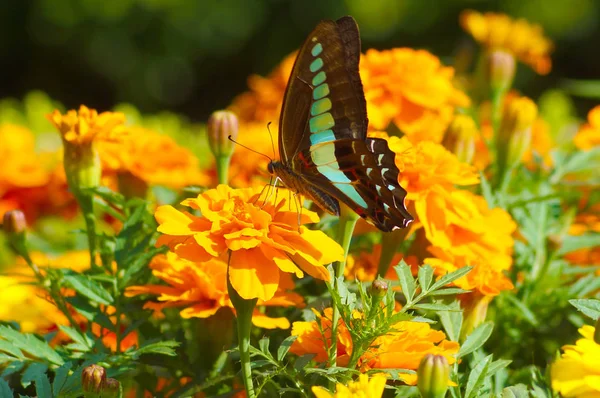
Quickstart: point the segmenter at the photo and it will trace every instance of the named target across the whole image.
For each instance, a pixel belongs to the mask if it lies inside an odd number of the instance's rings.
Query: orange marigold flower
[[[539,25],[530,23],[523,19],[515,20],[504,14],[489,12],[483,14],[472,10],[465,10],[460,17],[460,22],[463,29],[473,36],[475,40],[490,50],[504,50],[512,54],[535,70],[538,74],[548,74],[551,68],[551,60],[549,55],[553,49],[553,44],[551,40],[544,36],[543,30]]]
[[[563,397],[600,397],[600,345],[594,339],[595,328],[589,325],[585,325],[578,330],[583,337],[573,345],[566,345],[562,347],[563,353],[559,359],[557,359],[551,367],[552,388]]]
[[[370,124],[373,129],[385,129],[392,120],[413,142],[425,140],[440,142],[444,132],[451,121],[455,108],[468,106],[470,101],[468,97],[453,85],[454,68],[443,66],[438,58],[425,50],[416,50],[408,48],[395,48],[395,49],[380,51],[371,49],[361,58],[360,71],[365,93]]]
[[[507,212],[499,208],[489,209],[484,198],[465,190],[454,190],[448,191],[437,189],[428,194],[426,198],[415,203],[416,213],[423,226],[427,239],[431,244],[429,251],[441,261],[424,260],[435,268],[439,275],[469,265],[475,266],[471,272],[455,284],[469,290],[476,290],[485,295],[497,295],[500,290],[512,289],[512,283],[501,274],[512,266],[512,251],[514,244],[512,235],[516,229],[516,224]]]
[[[369,376],[365,374],[360,374],[357,381],[352,381],[345,385],[341,383],[336,384],[336,393],[331,393],[325,388],[318,386],[312,387],[312,391],[315,395],[316,398],[353,398],[357,397],[372,398],[380,398],[383,394],[387,379],[385,375],[381,374],[375,374],[369,381]]]
[[[580,236],[586,233],[600,233],[600,204],[594,204],[586,212],[577,215],[574,222],[569,229],[569,234],[575,236]],[[573,264],[586,265],[596,265],[600,264],[600,246],[594,246],[579,249],[566,253],[564,257],[568,261]],[[600,271],[596,271],[598,275],[600,275]]]
[[[471,185],[479,183],[479,176],[476,169],[469,164],[460,162],[455,154],[451,153],[440,144],[424,140],[413,145],[407,138],[389,137],[388,142],[391,150],[396,153],[395,161],[400,171],[400,183],[408,192],[408,199],[417,200],[435,187],[439,187],[450,190],[456,185]]]
[[[295,52],[286,57],[266,78],[257,75],[253,75],[248,78],[248,83],[249,91],[240,95],[234,99],[229,109],[236,113],[242,122],[250,122],[254,121],[265,122],[272,121],[275,125],[279,119],[283,98],[286,88],[297,53]]]
[[[350,254],[347,259],[346,266],[344,272],[345,278],[349,280],[358,280],[363,282],[375,280],[381,255],[382,247],[380,244],[375,244],[370,251],[362,251],[357,254]],[[404,257],[402,253],[398,253],[392,258],[391,265],[383,278],[390,280],[398,280],[397,275],[393,267],[395,267]],[[417,258],[412,255],[404,260],[414,268],[418,267]]]
[[[64,116],[57,109],[46,117],[59,131],[64,141],[77,145],[88,143],[98,140],[113,139],[118,137],[120,130],[116,128],[123,125],[125,121],[125,114],[118,112],[104,112],[99,114],[96,110],[90,109],[81,104],[79,111],[73,110],[69,110]]]
[[[117,139],[109,142],[104,141],[98,143],[97,148],[103,164],[103,172],[104,176],[115,174],[119,175],[130,174],[150,185],[160,185],[172,188],[181,188],[187,185],[208,185],[211,179],[199,170],[199,162],[192,152],[176,143],[174,139],[169,136],[141,127],[128,127],[123,129],[124,134]]]
[[[227,290],[227,263],[225,258],[214,258],[199,264],[180,258],[172,252],[165,255],[158,255],[151,262],[149,266],[156,277],[166,282],[169,286],[159,285],[135,286],[127,288],[126,295],[130,297],[142,294],[149,294],[158,295],[158,302],[148,302],[144,307],[159,311],[165,308],[178,307],[185,307],[179,314],[184,318],[198,317],[204,318],[214,315],[219,309],[224,307],[233,309]],[[296,306],[300,307],[304,305],[302,296],[291,291],[295,286],[290,274],[282,273],[279,288],[271,300],[257,303],[261,306]],[[285,318],[270,318],[256,309],[253,316],[253,323],[257,326],[270,329],[275,328],[289,328],[289,321]]]
[[[188,212],[181,212],[170,206],[160,206],[154,214],[159,224],[158,231],[163,234],[156,244],[165,244],[180,257],[196,262],[204,262],[230,251],[229,280],[234,289],[245,299],[258,298],[262,300],[271,300],[278,288],[282,273],[292,273],[301,278],[305,272],[318,279],[329,280],[329,274],[324,265],[343,259],[343,250],[337,243],[322,232],[308,229],[301,224],[318,222],[316,213],[303,209],[300,215],[287,200],[288,194],[283,190],[279,190],[278,196],[274,194],[267,199],[260,198],[260,190],[256,188],[233,189],[225,185],[221,185],[201,194],[196,198],[188,199],[181,204],[200,211],[203,216],[196,216]]]
[[[446,340],[444,332],[433,330],[427,323],[408,321],[400,321],[394,325],[393,330],[386,334],[375,339],[371,345],[359,360],[359,365],[362,372],[372,369],[405,369],[416,370],[422,358],[428,353],[446,356],[450,364],[455,362],[454,356],[458,351],[460,344]],[[322,316],[316,312],[317,320],[309,322],[294,322],[292,326],[292,335],[297,337],[289,351],[299,355],[316,354],[314,360],[318,362],[324,362],[328,360],[327,351],[331,341],[332,309],[327,307],[324,311]],[[350,333],[341,319],[338,328],[337,354],[338,364],[346,365],[352,352],[352,341]],[[407,384],[416,385],[416,375],[402,374],[402,378]],[[361,314],[357,313],[355,318],[360,318]]]
[[[534,156],[541,158],[541,163],[545,168],[549,168],[553,166],[553,161],[551,156],[551,152],[556,146],[556,145],[550,131],[550,126],[546,121],[538,117],[533,124],[531,134],[531,146],[525,153],[522,160],[529,168],[532,168],[534,164]]]
[[[587,150],[600,146],[600,104],[588,112],[588,123],[582,125],[574,138],[575,146],[582,150]]]

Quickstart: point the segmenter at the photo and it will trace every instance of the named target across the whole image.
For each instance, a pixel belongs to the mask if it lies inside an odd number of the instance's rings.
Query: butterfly
[[[268,172],[289,189],[308,198],[330,214],[340,215],[340,201],[347,205],[361,217],[384,232],[406,227],[413,219],[405,207],[406,192],[398,183],[399,171],[394,162],[395,156],[384,139],[367,137],[368,122],[364,92],[359,74],[360,38],[357,24],[351,16],[345,16],[336,21],[327,20],[319,23],[303,44],[296,59],[285,93],[279,124],[279,143],[280,161],[271,161],[268,166]]]

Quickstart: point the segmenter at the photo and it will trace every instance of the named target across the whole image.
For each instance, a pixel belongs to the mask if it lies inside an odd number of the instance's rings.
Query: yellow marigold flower
[[[594,341],[594,336],[595,328],[589,325],[585,325],[578,330],[583,338],[576,341],[575,345],[566,345],[562,347],[563,353],[555,362],[551,367],[552,388],[563,397],[600,397],[600,345]]]
[[[315,395],[316,398],[380,398],[383,394],[387,379],[385,375],[381,374],[375,374],[369,381],[369,376],[365,374],[361,374],[357,381],[353,381],[345,385],[341,383],[336,384],[336,393],[331,393],[325,388],[318,386],[312,387],[312,391]]]
[[[389,50],[379,51],[371,49],[361,58],[360,71],[367,102],[367,107],[371,128],[378,130],[385,129],[392,120],[413,142],[428,140],[440,143],[444,132],[451,121],[455,107],[464,107],[469,105],[469,98],[453,85],[454,68],[443,66],[437,57],[426,51],[407,48],[397,48]]]
[[[476,169],[469,164],[460,162],[455,154],[451,153],[440,144],[428,141],[421,141],[413,145],[407,138],[389,137],[388,142],[391,150],[397,154],[395,160],[400,172],[400,183],[408,192],[407,198],[415,200],[425,195],[436,186],[446,189],[451,189],[456,185],[471,185],[479,183],[479,176]]]
[[[237,114],[241,122],[267,122],[271,121],[275,124],[277,124],[285,91],[297,53],[295,52],[286,57],[266,78],[256,75],[249,76],[248,83],[249,91],[236,97],[229,108],[232,111]]]
[[[166,282],[169,285],[157,285],[135,286],[127,288],[126,295],[130,297],[135,295],[146,294],[158,295],[158,302],[148,302],[144,307],[159,311],[165,308],[184,307],[179,314],[185,319],[193,317],[205,318],[214,315],[221,307],[233,308],[227,289],[227,263],[225,258],[213,258],[206,262],[198,264],[178,257],[175,253],[170,252],[165,255],[158,255],[151,262],[149,266],[156,277]],[[290,274],[282,273],[279,288],[271,300],[257,303],[261,306],[304,306],[303,298],[299,295],[290,291],[295,287]],[[276,328],[289,328],[291,323],[285,318],[270,318],[256,309],[252,318],[255,326],[271,329]]]
[[[600,104],[588,112],[588,123],[582,125],[574,138],[575,146],[582,150],[588,150],[600,145]]]
[[[235,190],[225,185],[220,185],[215,189],[209,190],[194,198],[183,201],[182,205],[199,211],[203,216],[195,216],[188,212],[181,212],[170,206],[160,206],[154,214],[159,224],[158,231],[163,234],[156,244],[165,244],[180,257],[196,262],[204,262],[230,251],[229,276],[232,287],[245,299],[258,298],[262,300],[271,300],[278,288],[282,273],[292,273],[301,278],[305,272],[318,279],[329,280],[329,274],[324,265],[343,259],[343,250],[337,243],[322,232],[308,229],[301,224],[318,222],[316,213],[303,209],[300,216],[292,203],[288,203],[288,193],[280,189],[276,199],[273,193],[268,199],[260,198],[260,189],[252,188]]]
[[[201,172],[199,168],[199,161],[192,152],[176,143],[174,139],[169,136],[141,127],[127,127],[122,130],[124,134],[117,139],[109,142],[103,141],[97,143],[97,148],[103,164],[103,171],[104,177],[112,175],[124,175],[129,174],[143,181],[149,185],[160,185],[172,188],[181,188],[187,185],[207,185],[211,182],[209,176]]]
[[[465,10],[460,17],[460,22],[463,29],[473,36],[475,40],[490,50],[504,50],[513,54],[521,61],[527,64],[540,74],[548,74],[551,68],[551,60],[549,55],[553,49],[553,42],[544,36],[542,28],[536,24],[532,24],[523,19],[515,20],[504,14],[489,12],[483,14],[472,10]]]
[[[458,343],[446,340],[444,332],[433,330],[427,323],[408,321],[401,321],[394,325],[393,330],[389,333],[376,339],[358,361],[362,372],[372,369],[405,369],[416,370],[422,358],[429,353],[446,356],[450,364],[455,362],[454,356],[458,351],[459,347]],[[292,335],[297,337],[289,351],[298,355],[315,354],[315,361],[324,363],[328,359],[326,350],[331,341],[331,329],[332,309],[328,308],[323,312],[323,316],[317,313],[317,320],[309,322],[294,322],[292,326]],[[337,355],[338,363],[343,366],[347,363],[352,352],[352,339],[346,326],[341,319],[338,328]],[[402,374],[403,381],[411,385],[415,385],[417,380],[416,375]]]
[[[96,140],[111,139],[118,137],[118,127],[122,126],[125,121],[125,114],[118,112],[104,112],[99,114],[96,110],[90,109],[81,104],[79,111],[73,110],[69,110],[64,116],[57,110],[47,116],[48,120],[55,126],[62,136],[63,140],[76,145],[80,145],[91,142]]]

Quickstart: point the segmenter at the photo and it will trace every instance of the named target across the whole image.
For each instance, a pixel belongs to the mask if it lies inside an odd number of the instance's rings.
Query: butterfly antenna
[[[273,155],[274,159],[276,156],[274,142],[272,134],[270,130],[270,126],[272,122],[268,122],[267,127],[267,129],[269,133],[272,145]]]
[[[267,155],[252,149],[234,140],[230,134],[228,137],[228,138],[231,142],[235,143],[235,144],[240,146],[257,154],[258,154],[267,158],[271,161],[273,161],[273,159]]]

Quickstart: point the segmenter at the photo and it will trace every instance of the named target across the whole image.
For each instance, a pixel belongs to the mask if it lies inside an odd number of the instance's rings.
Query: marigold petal
[[[290,329],[290,323],[288,319],[284,317],[280,317],[276,318],[269,317],[255,310],[252,317],[252,322],[254,326],[259,327],[265,329]]]
[[[231,253],[229,273],[231,284],[241,297],[245,299],[257,298],[265,301],[271,299],[277,289],[280,277],[279,270],[275,264],[271,259],[267,259],[257,247],[253,249],[235,251]]]
[[[190,227],[194,222],[195,217],[188,213],[179,211],[170,205],[164,205],[158,207],[155,212],[155,218],[159,225],[157,229],[160,232],[165,234],[177,236],[184,235],[190,235],[193,233]]]

